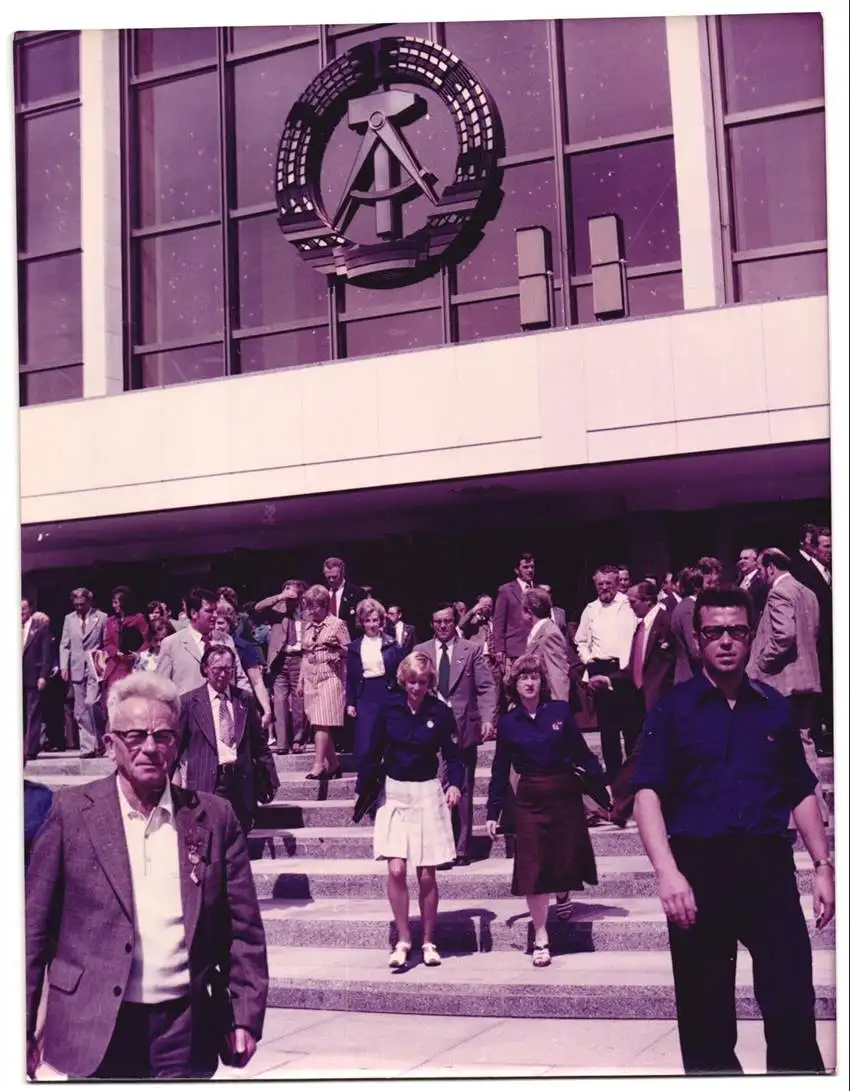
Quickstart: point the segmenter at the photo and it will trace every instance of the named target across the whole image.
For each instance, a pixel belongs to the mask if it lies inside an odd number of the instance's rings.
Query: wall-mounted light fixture
[[[626,271],[624,253],[622,222],[618,215],[612,214],[588,218],[594,313],[597,318],[622,318],[628,315],[628,305]]]
[[[517,263],[520,297],[520,323],[523,330],[551,328],[554,314],[554,294],[551,252],[551,236],[549,230],[539,226],[516,229]]]

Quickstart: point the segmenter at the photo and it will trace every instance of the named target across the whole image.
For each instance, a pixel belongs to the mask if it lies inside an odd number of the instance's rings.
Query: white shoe
[[[434,943],[423,943],[422,948],[424,966],[435,967],[441,965],[442,960]]]
[[[398,969],[402,968],[406,965],[408,956],[412,946],[410,942],[400,941],[396,943],[388,964],[391,969]]]

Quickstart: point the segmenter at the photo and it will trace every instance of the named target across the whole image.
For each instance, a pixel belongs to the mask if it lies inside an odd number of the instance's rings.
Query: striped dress
[[[312,726],[327,727],[342,726],[344,718],[345,680],[347,647],[350,642],[350,636],[346,624],[340,619],[330,614],[320,623],[306,622],[303,627],[302,642],[301,684],[303,688],[305,713]]]

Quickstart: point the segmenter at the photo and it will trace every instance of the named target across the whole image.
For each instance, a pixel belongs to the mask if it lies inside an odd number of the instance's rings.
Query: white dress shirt
[[[190,986],[189,958],[186,942],[180,878],[179,845],[170,785],[167,781],[159,802],[148,818],[134,810],[124,794],[120,779],[116,777],[116,787],[129,860],[133,893],[135,940],[131,969],[124,999],[132,1003],[155,1004],[185,996]]]
[[[328,589],[330,597],[329,609],[330,613],[339,616],[340,605],[345,586],[345,581],[335,590]]]
[[[225,744],[221,737],[220,726],[220,714],[221,704],[218,693],[211,685],[207,684],[207,690],[212,707],[218,754],[218,765],[231,764],[237,762],[237,754],[236,747]],[[229,696],[225,693],[225,702],[230,713],[231,721],[235,725],[235,715],[233,703]]]
[[[575,639],[576,647],[582,662],[586,664],[592,659],[618,658],[621,669],[625,669],[629,660],[633,636],[638,621],[627,600],[619,602],[616,597],[611,603],[603,604],[598,598],[587,605],[582,613]]]
[[[22,642],[25,646],[27,640],[29,636],[30,631],[32,622],[31,616],[23,625],[22,636]]]
[[[754,581],[758,574],[758,568],[754,568],[744,576],[740,584],[740,587],[745,590],[749,589],[750,585]]]
[[[665,608],[659,602],[650,609],[645,617],[637,623],[642,624],[644,628],[643,651],[641,667],[645,664],[649,633],[652,625],[659,611]]]
[[[815,556],[810,557],[811,562],[820,573],[828,585],[831,585],[831,573]]]
[[[395,636],[396,642],[400,645],[402,645],[404,636],[404,624],[403,620],[400,620],[395,623]]]
[[[386,672],[382,651],[382,640],[380,636],[372,637],[364,635],[361,644],[361,659],[364,678],[372,678],[384,676]]]

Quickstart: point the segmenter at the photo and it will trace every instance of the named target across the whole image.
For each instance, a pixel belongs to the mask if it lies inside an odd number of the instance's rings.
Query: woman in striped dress
[[[302,628],[302,660],[298,691],[303,696],[305,713],[315,734],[315,752],[313,768],[305,777],[312,780],[334,779],[340,777],[342,771],[331,733],[342,726],[344,720],[346,659],[350,636],[347,627],[343,621],[329,613],[330,597],[326,587],[315,585],[305,592],[302,601],[302,612],[307,619]]]

